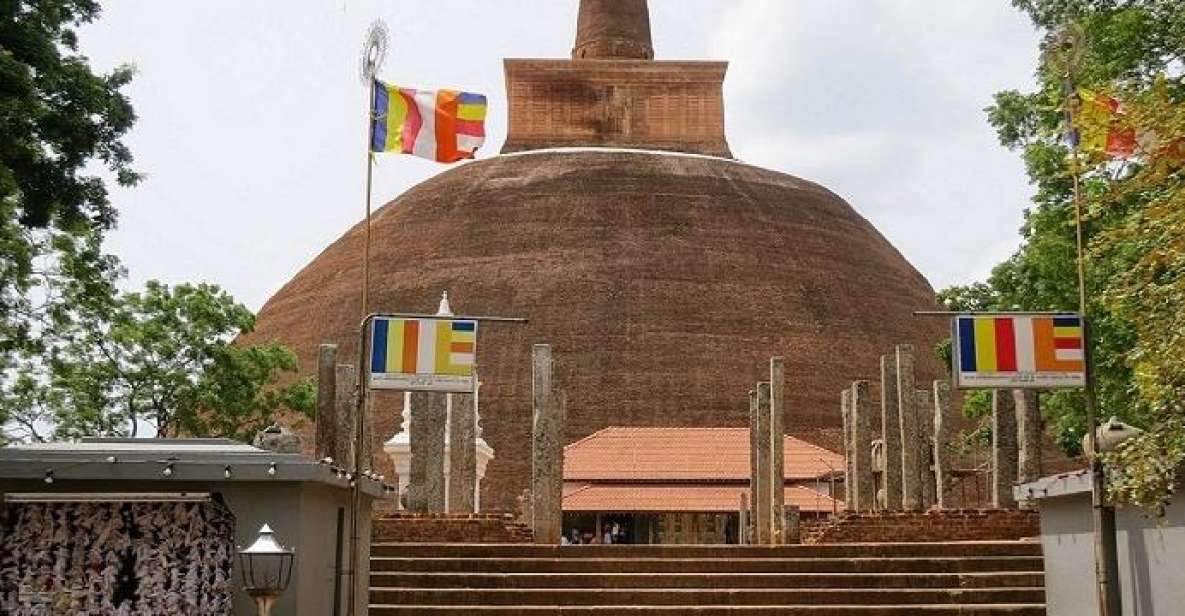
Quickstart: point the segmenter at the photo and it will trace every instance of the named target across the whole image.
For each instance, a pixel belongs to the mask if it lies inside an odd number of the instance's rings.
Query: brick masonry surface
[[[372,542],[380,543],[531,543],[532,537],[530,529],[516,521],[514,515],[498,513],[458,514],[397,512],[376,518],[373,523]]]
[[[1039,516],[1035,511],[994,509],[978,510],[935,510],[924,512],[889,512],[845,514],[838,518],[807,525],[803,537],[803,543],[926,542],[1011,540],[1039,536]]]

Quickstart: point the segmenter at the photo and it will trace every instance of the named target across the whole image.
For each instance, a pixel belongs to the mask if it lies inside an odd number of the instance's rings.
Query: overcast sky
[[[567,57],[573,44],[577,0],[267,0],[106,0],[101,21],[82,30],[82,49],[101,70],[131,62],[139,71],[128,92],[140,118],[127,141],[147,179],[138,187],[113,191],[121,221],[108,246],[130,269],[129,283],[203,281],[221,284],[253,310],[362,215],[365,154],[365,91],[356,74],[361,41],[371,20],[382,17],[389,27],[393,45],[380,77],[405,86],[483,91],[491,98],[490,136],[480,156],[495,156],[505,135],[504,57]],[[731,62],[725,87],[728,136],[733,153],[741,160],[820,182],[846,199],[883,232],[936,287],[980,279],[1018,245],[1017,229],[1030,194],[1018,156],[999,147],[983,111],[996,90],[1031,86],[1038,38],[1026,17],[1001,0],[651,0],[655,48],[659,59],[723,59]],[[384,155],[376,166],[375,207],[447,167],[405,156]]]

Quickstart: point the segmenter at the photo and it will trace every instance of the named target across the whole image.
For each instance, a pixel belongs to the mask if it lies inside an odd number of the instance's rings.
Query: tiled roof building
[[[749,493],[749,432],[747,428],[649,428],[609,427],[564,448],[564,507],[566,532],[601,539],[604,529],[615,523],[624,528],[631,543],[715,543],[735,540],[729,533],[735,526],[742,496]],[[843,506],[831,497],[832,480],[843,473],[843,456],[788,435],[784,447],[785,505],[798,507],[804,517],[821,517],[835,512]]]

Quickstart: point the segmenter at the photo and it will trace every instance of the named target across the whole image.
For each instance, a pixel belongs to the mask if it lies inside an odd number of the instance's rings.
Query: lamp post
[[[279,595],[287,588],[290,582],[295,551],[282,547],[269,525],[264,524],[260,530],[258,538],[251,546],[239,552],[240,566],[244,587],[247,593],[255,600],[258,616],[269,616]]]

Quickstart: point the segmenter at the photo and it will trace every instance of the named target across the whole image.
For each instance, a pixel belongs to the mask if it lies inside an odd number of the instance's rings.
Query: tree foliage
[[[254,315],[214,285],[166,286],[150,282],[142,292],[120,293],[116,286],[123,272],[117,259],[103,251],[104,236],[117,222],[103,175],[122,185],[134,185],[139,179],[123,139],[136,117],[123,89],[134,75],[130,66],[97,75],[79,52],[75,29],[98,18],[100,10],[96,0],[0,0],[0,410],[1,440],[96,435],[136,435],[144,425],[163,435],[218,435],[246,438],[283,408],[306,413],[312,408],[312,386],[304,379],[279,388],[276,379],[297,369],[295,355],[278,345],[237,348],[231,341],[253,328]]]
[[[1153,493],[1167,494],[1174,478],[1164,469],[1181,463],[1181,404],[1185,397],[1185,190],[1178,148],[1164,147],[1183,143],[1181,112],[1185,96],[1185,4],[1174,0],[1014,0],[1013,5],[1028,13],[1038,27],[1053,35],[1072,23],[1082,34],[1081,53],[1074,58],[1074,85],[1109,92],[1125,103],[1126,123],[1146,134],[1155,133],[1158,147],[1121,162],[1085,156],[1074,159],[1066,142],[1067,80],[1056,55],[1065,53],[1051,36],[1043,46],[1043,63],[1038,69],[1038,87],[1030,92],[1011,90],[998,93],[987,112],[1002,144],[1021,153],[1034,191],[1032,207],[1025,212],[1019,251],[996,267],[986,282],[943,290],[942,297],[952,305],[964,304],[987,310],[1076,310],[1078,305],[1072,189],[1075,170],[1080,178],[1087,223],[1089,309],[1101,416],[1115,415],[1149,429],[1146,437],[1130,444],[1113,460],[1112,493],[1126,501],[1155,506]],[[1042,407],[1062,449],[1075,455],[1086,427],[1081,394],[1067,391],[1042,395]]]

